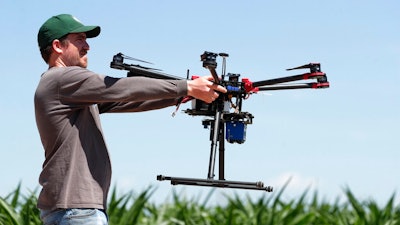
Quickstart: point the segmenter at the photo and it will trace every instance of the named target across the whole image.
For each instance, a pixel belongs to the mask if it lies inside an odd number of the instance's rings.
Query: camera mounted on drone
[[[220,93],[218,98],[211,103],[206,103],[200,100],[189,97],[184,98],[179,104],[191,100],[192,104],[192,108],[184,110],[185,113],[192,116],[202,116],[206,118],[202,121],[203,128],[210,128],[210,137],[211,145],[207,179],[174,177],[158,175],[157,180],[162,181],[169,180],[172,185],[184,185],[207,186],[225,188],[232,188],[262,190],[269,192],[273,191],[272,186],[264,186],[264,183],[260,181],[254,182],[234,181],[226,180],[224,167],[225,163],[225,140],[229,143],[243,144],[246,139],[246,133],[247,125],[253,123],[254,116],[251,113],[242,111],[242,103],[253,94],[263,91],[301,89],[316,89],[329,88],[329,83],[326,74],[321,71],[320,63],[311,63],[288,69],[288,71],[302,69],[308,69],[309,71],[302,74],[271,79],[253,82],[246,78],[239,79],[240,74],[226,73],[226,58],[230,56],[226,53],[216,53],[205,51],[200,57],[203,67],[209,70],[214,79],[215,83],[227,88],[227,93]],[[127,77],[138,76],[143,76],[158,79],[168,79],[179,80],[184,78],[167,74],[153,68],[132,64],[125,64],[124,59],[134,60],[145,63],[150,63],[145,61],[129,57],[121,53],[117,53],[113,58],[110,67],[115,69],[126,70],[128,71]],[[220,78],[216,72],[218,56],[222,57],[222,70]],[[217,151],[218,149],[218,173],[219,177],[215,180],[215,168]],[[294,81],[315,79],[317,82],[301,83],[293,83]],[[195,79],[198,77],[193,75],[191,79]],[[186,79],[190,79],[188,73]]]

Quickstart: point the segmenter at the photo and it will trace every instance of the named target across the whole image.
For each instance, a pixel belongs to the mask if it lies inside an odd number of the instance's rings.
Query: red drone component
[[[248,93],[256,93],[260,90],[259,89],[258,87],[253,87],[253,82],[251,82],[249,78],[242,78],[242,82],[244,83],[244,88],[247,94]]]

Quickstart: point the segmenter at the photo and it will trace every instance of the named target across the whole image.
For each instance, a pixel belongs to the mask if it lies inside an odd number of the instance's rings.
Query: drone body
[[[309,69],[308,73],[254,82],[247,78],[243,78],[239,80],[240,75],[230,73],[226,74],[226,59],[229,55],[225,53],[218,54],[205,51],[201,56],[201,60],[205,68],[209,70],[214,79],[214,82],[228,89],[227,93],[222,94],[213,102],[209,104],[196,99],[186,98],[182,99],[181,104],[192,99],[192,108],[184,111],[186,114],[194,116],[203,116],[207,118],[202,121],[204,128],[210,128],[210,135],[211,147],[208,174],[206,179],[174,177],[160,175],[156,176],[158,181],[170,180],[172,185],[189,185],[244,189],[263,190],[269,192],[273,191],[272,186],[264,186],[264,183],[260,181],[256,182],[230,181],[225,179],[224,172],[225,142],[243,144],[246,139],[246,130],[248,124],[252,124],[254,116],[250,113],[242,111],[242,102],[252,94],[262,91],[299,89],[309,88],[314,89],[328,88],[329,84],[326,74],[321,71],[321,67],[319,63],[311,63],[301,66],[292,68],[286,70]],[[129,71],[127,76],[143,76],[161,79],[184,79],[179,77],[159,72],[158,70],[138,65],[131,65],[123,63],[123,58],[144,62],[119,53],[114,56],[110,66],[116,69],[121,69]],[[222,73],[220,78],[216,71],[217,64],[216,60],[219,55],[223,58]],[[214,173],[217,149],[219,154],[219,176],[217,180]],[[318,82],[304,83],[288,83],[290,82],[310,79],[316,79]]]

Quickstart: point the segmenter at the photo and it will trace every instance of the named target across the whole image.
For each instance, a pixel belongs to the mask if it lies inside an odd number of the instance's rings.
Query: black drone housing
[[[170,180],[172,185],[189,185],[204,186],[224,188],[232,188],[261,190],[269,192],[273,191],[272,186],[264,186],[264,183],[260,181],[254,182],[230,181],[225,179],[224,165],[225,149],[225,140],[229,143],[234,143],[243,144],[246,139],[246,130],[247,124],[252,124],[254,116],[250,113],[242,111],[242,102],[252,94],[262,91],[283,90],[311,88],[314,89],[329,88],[329,84],[326,74],[321,71],[321,67],[319,63],[311,63],[301,66],[292,68],[287,70],[309,69],[308,73],[253,82],[246,78],[239,80],[240,74],[229,73],[225,75],[226,67],[226,58],[229,55],[225,53],[216,53],[205,51],[200,57],[204,68],[208,69],[212,75],[215,83],[227,88],[227,93],[220,93],[218,98],[211,103],[206,103],[200,100],[192,99],[192,108],[184,111],[186,113],[193,116],[204,116],[207,118],[202,121],[203,128],[210,128],[210,139],[211,143],[210,156],[207,178],[205,179],[177,177],[158,175],[157,180],[161,181]],[[149,63],[144,61],[135,59],[119,53],[114,56],[110,66],[115,69],[125,70],[129,71],[127,76],[142,76],[160,79],[167,79],[180,80],[180,77],[163,73],[156,69],[137,65],[125,64],[123,59],[129,59]],[[217,56],[223,57],[222,73],[220,78],[216,71],[217,64],[216,60]],[[217,148],[218,146],[219,165],[218,169],[219,175],[219,179],[214,179],[215,175],[214,173]],[[290,82],[309,79],[314,79],[318,82],[306,83],[288,83]]]

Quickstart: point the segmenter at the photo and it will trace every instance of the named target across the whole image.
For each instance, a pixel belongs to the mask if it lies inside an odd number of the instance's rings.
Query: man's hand
[[[227,91],[225,88],[212,82],[214,78],[210,75],[211,76],[206,76],[197,78],[193,80],[189,80],[187,83],[188,87],[188,95],[200,100],[201,100],[207,103],[210,103],[217,99],[219,95],[218,92],[222,93],[226,93]]]

